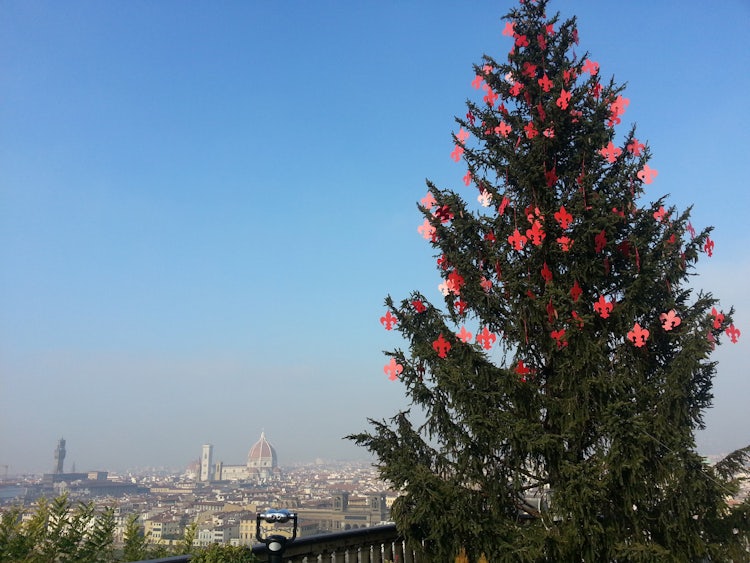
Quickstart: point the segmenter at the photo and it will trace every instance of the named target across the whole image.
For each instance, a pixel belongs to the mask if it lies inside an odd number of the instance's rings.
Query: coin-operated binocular
[[[287,544],[291,542],[296,538],[297,530],[297,514],[286,509],[269,509],[262,513],[257,513],[256,520],[256,537],[258,541],[265,544],[269,555],[268,563],[282,563],[282,556]],[[270,524],[285,524],[292,521],[292,532],[290,537],[279,534],[272,534],[268,536],[262,536],[261,523],[264,522]]]

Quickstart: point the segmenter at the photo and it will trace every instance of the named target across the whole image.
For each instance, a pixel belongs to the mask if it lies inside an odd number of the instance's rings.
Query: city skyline
[[[200,456],[200,444],[211,443],[224,461],[239,462],[264,429],[279,453],[279,465],[317,459],[366,459],[368,454],[342,438],[366,428],[366,418],[388,417],[406,406],[402,388],[383,373],[384,351],[402,344],[378,322],[387,293],[399,300],[415,289],[440,302],[432,250],[416,230],[422,221],[415,204],[425,195],[425,177],[441,187],[462,188],[463,167],[451,161],[453,117],[465,114],[464,100],[477,95],[470,85],[482,53],[502,57],[506,51],[500,18],[513,3],[480,0],[468,6],[442,1],[425,6],[366,2],[354,4],[292,2],[292,10],[258,3],[190,4],[3,2],[0,24],[0,272],[0,466],[9,465],[11,474],[51,472],[55,445],[61,436],[67,439],[65,465],[82,471],[154,466],[183,467]],[[630,2],[615,7],[595,1],[558,0],[549,9],[579,18],[580,49],[601,65],[601,74],[628,84],[623,129],[636,122],[640,138],[649,141],[659,175],[645,196],[650,202],[665,194],[681,210],[692,204],[695,228],[714,224],[715,256],[699,260],[696,287],[712,291],[725,307],[736,306],[735,325],[744,332],[737,345],[725,343],[716,350],[715,407],[706,413],[707,430],[697,435],[701,454],[726,453],[750,443],[750,415],[746,408],[750,299],[743,286],[750,269],[744,165],[750,120],[744,109],[750,51],[743,37],[750,22],[750,6],[734,0],[706,9],[704,2]]]

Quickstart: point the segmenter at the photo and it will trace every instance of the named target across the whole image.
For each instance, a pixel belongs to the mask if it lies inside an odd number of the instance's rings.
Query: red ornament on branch
[[[735,324],[730,324],[727,328],[725,332],[729,337],[732,343],[737,343],[739,338],[742,332],[733,325]]]
[[[709,237],[707,237],[704,246],[704,250],[708,256],[708,257],[712,257],[715,244],[713,240]]]
[[[648,330],[643,328],[636,322],[632,330],[627,333],[627,337],[636,347],[640,347],[644,346],[650,334]]]
[[[607,301],[604,295],[601,295],[598,300],[593,306],[594,310],[604,319],[608,318],[613,309],[613,302]]]
[[[607,242],[606,235],[606,231],[603,229],[600,233],[596,235],[595,240],[595,247],[596,253],[601,253],[605,246]]]
[[[467,330],[465,326],[462,326],[460,332],[456,333],[456,336],[461,342],[466,343],[470,342],[472,338],[472,333]]]
[[[468,306],[467,302],[464,301],[460,299],[459,299],[454,302],[454,308],[455,308],[458,315],[463,316]]]
[[[391,381],[395,381],[402,372],[403,370],[403,366],[397,363],[395,358],[391,358],[390,362],[384,366],[384,371]]]
[[[676,311],[671,309],[668,313],[662,313],[659,317],[662,323],[662,326],[665,331],[670,331],[675,328],[681,324],[681,320]]]
[[[392,314],[390,310],[384,316],[380,318],[380,322],[384,326],[386,330],[392,330],[393,327],[398,321],[397,317]]]
[[[489,350],[497,339],[496,335],[489,331],[487,327],[484,327],[481,333],[477,335],[476,339],[481,345],[482,343],[483,348]]]
[[[600,154],[606,158],[609,163],[614,163],[618,157],[622,154],[622,150],[618,147],[617,148],[611,140],[607,146],[600,150]]]
[[[724,314],[720,312],[714,307],[711,312],[711,314],[714,318],[713,323],[713,328],[717,330],[720,329],[725,320]]]
[[[562,88],[560,95],[556,101],[556,105],[562,110],[566,110],[568,108],[571,98],[571,94]]]
[[[464,152],[464,148],[460,145],[456,145],[450,155],[453,161],[457,162],[459,161]]]
[[[431,192],[428,192],[420,201],[423,207],[430,210],[438,203]]]
[[[436,228],[430,223],[428,219],[425,219],[422,225],[418,226],[418,232],[422,235],[424,239],[429,240],[434,240],[436,235]]]
[[[550,283],[553,279],[553,275],[551,270],[546,262],[545,261],[541,270],[541,274],[546,283]]]
[[[583,66],[581,70],[584,72],[588,72],[592,77],[598,74],[599,68],[599,63],[591,60],[587,59]]]
[[[650,168],[648,164],[645,164],[643,168],[639,172],[638,170],[637,176],[640,180],[646,184],[651,184],[654,178],[658,175],[658,171],[654,169]]]
[[[454,218],[454,215],[450,209],[449,205],[443,205],[438,208],[435,213],[435,216],[444,224],[450,221]]]
[[[523,249],[527,241],[527,237],[521,234],[519,230],[516,228],[513,234],[508,237],[508,241],[514,249],[519,251]]]
[[[433,348],[437,353],[440,358],[445,358],[451,348],[451,344],[443,338],[442,332],[437,339],[433,343]]]
[[[519,360],[515,369],[515,371],[520,377],[521,381],[525,382],[527,380],[527,376],[533,373],[533,370],[524,364],[523,360]]]
[[[645,147],[645,145],[635,138],[634,138],[627,144],[626,149],[634,156],[640,156],[642,153],[642,151]]]
[[[570,238],[566,236],[561,236],[563,237],[558,237],[556,240],[564,252],[568,252],[574,241]]]
[[[573,287],[571,288],[570,293],[575,303],[576,302],[577,302],[580,297],[582,293],[582,290],[580,286],[576,280],[575,279]]]
[[[567,229],[570,225],[572,223],[573,217],[565,208],[564,206],[561,206],[559,211],[554,213],[554,217],[562,229]]]
[[[545,73],[542,78],[538,79],[538,83],[545,93],[550,91],[554,84],[548,77],[546,73]]]
[[[537,246],[541,245],[546,235],[540,222],[538,221],[534,221],[531,228],[526,230],[526,235],[533,245]]]
[[[565,334],[565,329],[556,330],[551,332],[551,336],[556,342],[558,350],[568,345],[568,341],[564,340]]]

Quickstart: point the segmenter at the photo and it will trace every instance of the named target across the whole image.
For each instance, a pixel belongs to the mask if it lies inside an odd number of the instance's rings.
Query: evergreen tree
[[[109,563],[114,561],[113,538],[115,525],[113,509],[107,509],[97,513],[92,503],[81,502],[74,506],[65,494],[50,502],[43,498],[38,501],[36,508],[27,520],[22,519],[23,511],[22,507],[14,507],[3,513],[0,519],[0,561],[31,563]]]
[[[464,182],[478,190],[480,204],[470,204],[456,192],[430,184],[419,208],[425,219],[420,230],[435,249],[446,304],[441,310],[418,291],[398,303],[387,297],[383,325],[400,330],[409,349],[390,352],[386,373],[401,380],[410,399],[424,413],[424,424],[416,424],[407,410],[351,438],[377,455],[382,476],[403,492],[391,511],[398,527],[411,543],[422,546],[431,561],[451,561],[460,552],[473,562],[485,555],[489,561],[682,561],[746,559],[749,505],[729,509],[724,498],[736,489],[734,474],[747,460],[750,449],[739,450],[720,467],[710,468],[695,451],[695,431],[703,427],[703,413],[711,403],[715,364],[709,356],[721,337],[736,341],[739,332],[711,294],[693,290],[689,284],[700,254],[713,252],[709,228],[695,233],[687,211],[679,212],[663,197],[644,204],[645,188],[656,176],[648,146],[637,138],[635,129],[617,131],[629,102],[621,85],[601,79],[598,62],[573,53],[578,41],[576,21],[546,16],[547,0],[525,1],[507,15],[504,32],[512,49],[503,63],[485,55],[472,84],[484,94],[480,102],[467,101],[468,113],[459,119],[452,157],[468,166]]]

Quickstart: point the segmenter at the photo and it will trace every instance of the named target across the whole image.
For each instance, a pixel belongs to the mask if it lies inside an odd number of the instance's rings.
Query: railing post
[[[383,563],[384,557],[383,557],[386,544],[381,543],[374,546],[372,552],[372,563]]]
[[[359,563],[371,563],[370,553],[371,553],[372,546],[368,544],[369,545],[362,546],[359,550]]]
[[[397,540],[394,545],[393,558],[393,562],[404,563],[404,546],[402,540]]]
[[[383,552],[383,557],[384,563],[388,562],[392,563],[395,559],[394,558],[394,546],[392,542],[389,542],[384,545]]]

